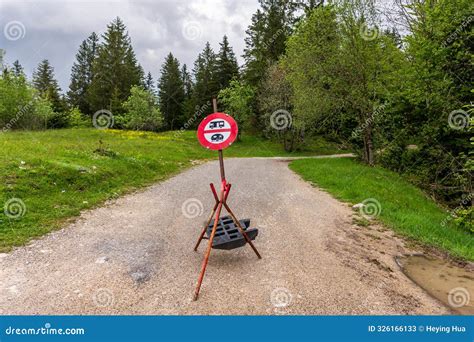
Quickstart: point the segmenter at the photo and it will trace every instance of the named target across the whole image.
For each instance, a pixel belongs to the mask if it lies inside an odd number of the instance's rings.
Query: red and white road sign
[[[214,150],[218,150],[225,149],[235,141],[238,133],[238,127],[236,122],[230,115],[223,113],[214,113],[205,117],[198,127],[197,135],[198,139],[202,146]]]

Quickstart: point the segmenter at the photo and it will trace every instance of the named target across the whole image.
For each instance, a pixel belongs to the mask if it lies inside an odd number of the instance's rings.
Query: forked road
[[[211,181],[219,184],[219,174],[217,161],[197,166],[166,181],[112,202],[101,208],[83,213],[75,223],[0,258],[0,314],[405,314],[441,314],[450,312],[406,278],[393,260],[393,256],[406,251],[403,243],[382,227],[360,228],[352,223],[352,208],[303,181],[289,169],[286,161],[267,159],[226,159],[226,176],[233,185],[228,202],[238,218],[252,218],[251,225],[261,229],[255,243],[263,257],[259,261],[249,246],[229,251],[213,250],[198,301],[193,302],[192,298],[207,241],[203,241],[197,253],[193,248],[205,220],[214,203],[208,185]],[[198,200],[202,202],[202,214]]]

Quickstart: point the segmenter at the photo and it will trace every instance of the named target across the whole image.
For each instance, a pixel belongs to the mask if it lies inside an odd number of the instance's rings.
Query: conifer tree
[[[160,110],[163,115],[165,128],[170,130],[179,129],[182,125],[184,121],[183,112],[183,105],[185,98],[185,93],[182,76],[181,74],[179,61],[169,52],[161,69],[161,76],[158,83],[158,94]]]
[[[183,64],[183,66],[181,70],[182,79],[183,83],[185,96],[186,98],[190,98],[192,94],[193,83],[191,75],[189,72],[186,64]]]
[[[220,43],[220,49],[217,56],[216,65],[216,74],[217,80],[219,84],[220,90],[228,87],[231,80],[238,77],[239,69],[238,65],[237,60],[231,46],[229,44],[228,39],[226,35],[224,35],[222,43]]]
[[[268,66],[277,61],[280,56],[285,52],[285,42],[291,33],[293,25],[295,21],[294,14],[297,4],[290,0],[259,0],[261,8],[252,17],[251,23],[246,32],[247,36],[245,39],[246,48],[244,49],[245,69],[245,78],[250,85],[254,86],[258,86],[264,76]]]
[[[153,94],[155,94],[155,87],[153,78],[150,72],[149,71],[145,79],[144,84],[144,88],[148,91]]]
[[[15,60],[13,64],[13,68],[12,70],[13,74],[17,77],[26,77],[25,72],[24,74],[24,69],[23,67],[18,60]]]
[[[67,94],[69,105],[78,107],[81,112],[85,114],[92,114],[92,110],[87,100],[87,93],[93,78],[93,65],[98,53],[99,38],[94,31],[87,39],[82,42],[76,55],[76,60],[72,67],[71,80],[68,93]]]
[[[54,68],[50,65],[49,61],[45,59],[39,64],[37,68],[33,74],[33,81],[32,81],[34,88],[36,88],[40,96],[50,101],[52,105],[53,110],[58,113],[60,112],[64,112],[66,108],[64,101],[60,94],[61,90],[56,79],[54,75]]]
[[[119,114],[125,112],[121,105],[130,95],[130,90],[133,85],[143,85],[143,70],[137,61],[126,27],[120,18],[117,17],[108,25],[107,30],[103,36],[103,43],[99,46],[98,55],[93,65],[93,76],[91,84],[87,92],[87,100],[93,112],[104,108],[110,110],[115,114]]]
[[[196,111],[195,110],[193,102],[193,96],[192,98],[194,84],[193,82],[191,73],[189,72],[186,64],[183,64],[181,70],[181,74],[183,82],[184,93],[185,97],[183,105],[183,115],[185,122],[193,117]],[[188,128],[190,127],[185,127]]]
[[[216,56],[209,43],[207,41],[205,48],[198,56],[194,64],[193,72],[195,80],[192,97],[193,108],[199,108],[209,102],[213,97],[217,97],[219,90],[219,84],[217,78],[217,65]],[[212,107],[206,112],[207,113],[212,112]]]

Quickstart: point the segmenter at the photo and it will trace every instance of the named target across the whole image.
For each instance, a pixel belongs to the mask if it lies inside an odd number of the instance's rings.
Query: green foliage
[[[455,217],[453,221],[456,226],[472,234],[474,234],[474,206],[473,208],[472,206],[465,209],[461,209],[457,211],[456,212]]]
[[[184,93],[183,112],[183,116],[185,120],[184,128],[189,128],[188,120],[197,121],[192,119],[195,114],[195,107],[193,107],[193,90],[194,86],[191,73],[189,72],[186,64],[183,64],[181,71],[181,75],[183,83]],[[197,122],[194,122],[190,124],[193,126],[197,124]]]
[[[179,61],[169,52],[161,69],[161,76],[158,83],[158,87],[159,89],[158,94],[160,109],[163,114],[165,128],[171,130],[181,128],[184,122],[183,108],[185,99],[185,92],[182,73],[181,75]]]
[[[60,94],[61,90],[54,76],[54,69],[50,64],[48,60],[43,60],[38,66],[33,75],[33,80],[32,82],[34,87],[38,92],[40,96],[50,102],[55,113],[49,119],[47,126],[49,128],[61,128],[67,126],[67,118],[66,116],[67,106],[65,101]]]
[[[82,42],[76,55],[76,60],[72,67],[71,76],[71,80],[68,93],[69,104],[78,108],[83,113],[90,115],[93,113],[87,98],[87,93],[93,78],[93,66],[98,54],[99,38],[94,31],[87,39]]]
[[[90,118],[82,113],[79,108],[75,107],[72,107],[69,111],[68,115],[68,119],[69,127],[81,128],[90,126]]]
[[[286,0],[259,0],[260,8],[252,17],[252,21],[246,32],[247,36],[245,39],[246,46],[244,50],[245,68],[244,78],[251,86],[258,87],[266,72],[267,67],[277,61],[280,56],[285,52],[285,47],[286,41],[291,33],[294,20],[295,2]]]
[[[23,76],[16,76],[11,72],[4,72],[0,79],[0,127],[5,131],[13,129],[43,129],[48,127],[48,123],[54,115],[50,102],[46,99],[39,96],[37,91],[29,85]]]
[[[472,193],[472,170],[468,172],[469,152],[468,110],[463,107],[472,97],[469,87],[474,80],[471,62],[472,17],[468,16],[470,4],[468,0],[428,2],[408,1],[405,9],[411,13],[407,18],[410,29],[402,44],[399,36],[392,30],[381,31],[377,25],[379,19],[371,2],[340,0],[331,5],[321,6],[307,13],[307,17],[300,21],[293,35],[288,39],[286,53],[283,64],[294,94],[292,98],[294,122],[304,122],[306,132],[318,132],[344,141],[353,147],[365,162],[371,165],[378,163],[403,174],[441,200],[455,206],[462,195]],[[268,91],[264,91],[261,96],[265,102]]]
[[[149,71],[148,73],[145,80],[144,85],[145,90],[146,90],[152,93],[153,95],[155,92],[155,87],[153,78],[151,73]]]
[[[87,90],[87,100],[92,112],[103,109],[109,110],[115,115],[123,114],[122,102],[126,100],[130,94],[131,87],[135,85],[141,85],[144,77],[142,68],[138,63],[129,37],[125,26],[121,19],[117,17],[108,25],[107,30],[103,36],[103,43],[99,45],[97,58],[94,60],[92,73],[93,75],[91,83]]]
[[[282,63],[276,63],[269,68],[260,88],[261,90],[258,100],[258,107],[261,114],[261,126],[263,126],[265,135],[270,138],[274,137],[283,144],[285,150],[290,152],[298,149],[302,147],[304,130],[308,123],[304,121],[304,117],[299,115],[295,115],[293,104],[293,89],[287,79],[287,73]]]
[[[237,60],[231,46],[229,44],[227,36],[224,35],[222,43],[220,43],[220,49],[217,55],[216,64],[216,77],[219,84],[219,88],[222,89],[228,87],[232,79],[238,78],[239,74],[239,69],[238,65]]]
[[[133,86],[131,89],[131,94],[128,99],[124,102],[123,106],[126,111],[125,117],[126,119],[125,127],[129,129],[151,131],[156,131],[161,128],[163,121],[161,113],[156,102],[156,99],[154,95],[148,91],[138,86]]]
[[[205,48],[198,56],[194,64],[193,72],[195,81],[194,84],[192,96],[192,105],[194,109],[200,108],[213,99],[211,98],[217,97],[219,90],[219,84],[216,71],[217,69],[217,57],[210,45],[207,41]],[[202,114],[207,114],[212,112],[212,107],[210,107]]]
[[[26,76],[24,72],[24,68],[23,67],[18,60],[15,60],[13,64],[13,68],[12,69],[13,75],[15,75],[17,77],[22,77],[26,78]]]
[[[399,63],[401,55],[392,36],[384,34],[369,36],[362,29],[369,27],[377,33],[376,21],[373,17],[374,9],[369,2],[359,1],[341,1],[338,6],[328,6],[315,8],[299,25],[294,35],[289,39],[286,57],[284,61],[288,72],[288,78],[294,90],[294,109],[295,117],[300,117],[309,131],[316,129],[329,135],[336,135],[352,144],[360,153],[364,161],[372,166],[375,162],[375,153],[377,134],[377,109],[386,102],[387,84]]]
[[[239,139],[244,129],[252,129],[252,124],[251,120],[252,112],[251,103],[255,95],[252,87],[237,80],[232,80],[227,88],[223,89],[219,92],[219,100],[225,111],[227,113],[234,117],[239,126]]]
[[[5,50],[1,49],[0,50],[0,71],[4,72],[3,71],[5,66],[4,65],[4,60]]]
[[[385,128],[383,135],[388,139],[394,137],[397,147],[391,146],[383,152],[382,164],[407,175],[440,200],[456,207],[460,198],[473,192],[472,181],[472,171],[465,167],[469,162],[469,149],[468,108],[463,107],[473,99],[470,92],[474,79],[474,74],[471,63],[472,55],[472,32],[471,2],[466,0],[454,1],[445,0],[433,3],[425,2],[412,2],[408,9],[412,12],[410,26],[412,31],[405,39],[405,63],[401,64],[396,75],[391,81],[391,88],[387,96],[392,106],[388,110],[389,115],[383,123]],[[410,144],[416,144],[418,149],[414,152],[405,148]]]
[[[318,123],[323,122],[327,116],[333,116],[335,120],[341,106],[339,96],[332,91],[337,80],[336,75],[341,74],[336,72],[340,53],[341,38],[336,20],[336,11],[331,7],[323,7],[312,11],[308,18],[300,23],[294,35],[289,38],[286,56],[284,64],[288,71],[287,78],[291,84],[294,94],[293,100],[295,113],[300,113],[307,116],[311,120]]]

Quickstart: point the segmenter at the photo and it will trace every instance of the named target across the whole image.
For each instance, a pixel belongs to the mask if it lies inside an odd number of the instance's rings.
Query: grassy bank
[[[448,212],[438,206],[419,189],[405,181],[398,175],[390,171],[380,168],[371,168],[350,159],[342,158],[343,159],[305,160],[298,160],[291,163],[290,168],[301,175],[305,180],[310,181],[329,192],[338,199],[355,204],[368,199],[375,199],[380,205],[378,219],[387,226],[399,233],[429,246],[433,246],[444,250],[457,257],[474,260],[474,236],[458,229],[449,223],[445,224]]]
[[[84,129],[67,129],[36,132],[9,132],[0,134],[0,147],[0,207],[7,206],[7,215],[0,209],[0,252],[8,251],[12,246],[22,245],[31,238],[40,236],[61,226],[67,218],[78,215],[81,210],[93,207],[133,189],[164,179],[191,165],[193,160],[216,158],[217,153],[206,150],[199,145],[194,132],[168,132],[159,134],[131,131]],[[242,157],[261,156],[287,156],[280,144],[264,140],[254,136],[244,136],[242,142],[236,143],[224,152],[226,156]],[[315,139],[310,148],[297,154],[327,154],[339,152],[336,147],[327,143],[320,139]]]

